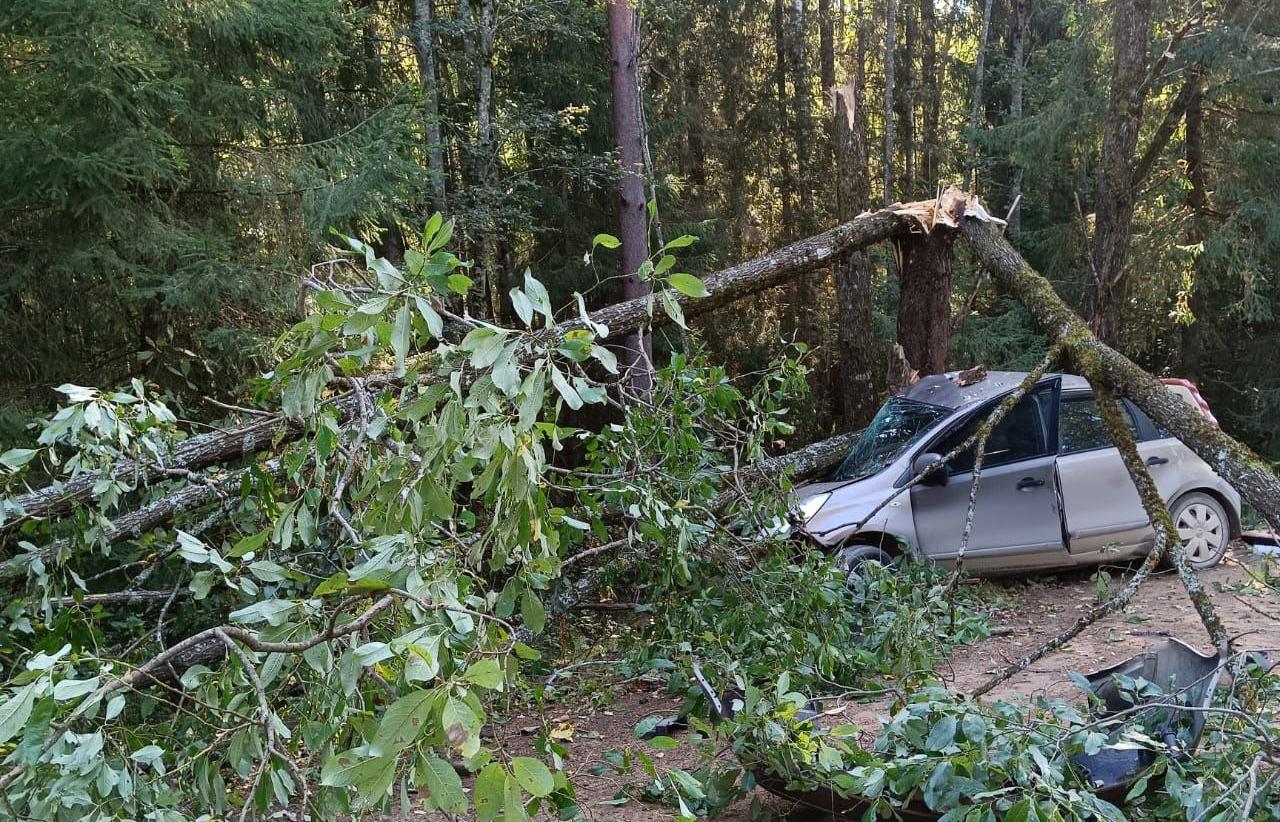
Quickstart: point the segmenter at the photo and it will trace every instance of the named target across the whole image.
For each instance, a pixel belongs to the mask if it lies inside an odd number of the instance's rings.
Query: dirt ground
[[[673,819],[671,808],[634,799],[615,805],[615,797],[638,796],[645,777],[637,768],[627,775],[609,770],[598,777],[588,773],[607,753],[646,745],[634,738],[632,728],[648,715],[673,713],[680,703],[652,684],[633,683],[614,689],[613,698],[601,705],[599,697],[557,706],[543,716],[517,715],[496,731],[512,749],[528,749],[531,729],[545,721],[572,731],[566,767],[571,773],[583,813],[593,819],[635,822]],[[1028,699],[1038,695],[1072,698],[1078,693],[1066,677],[1069,671],[1090,672],[1140,653],[1157,636],[1172,635],[1204,651],[1212,651],[1208,636],[1174,572],[1164,572],[1145,582],[1130,607],[1093,625],[1085,633],[1000,686],[987,698]],[[1091,571],[996,581],[1005,606],[993,613],[992,628],[995,636],[976,645],[958,649],[937,671],[944,681],[961,692],[982,684],[994,673],[1063,631],[1096,602],[1097,590]],[[1245,569],[1259,565],[1245,547],[1236,547],[1221,566],[1201,574],[1224,624],[1240,648],[1280,651],[1280,594],[1250,586]],[[752,798],[781,818],[791,809],[759,789],[718,818],[732,822],[752,820]],[[874,736],[887,709],[883,703],[850,704],[845,713]],[[659,767],[698,767],[692,745],[683,745],[665,753],[645,747]],[[1111,592],[1122,587],[1132,568],[1111,568]],[[440,816],[417,809],[411,817],[415,820],[436,819]]]

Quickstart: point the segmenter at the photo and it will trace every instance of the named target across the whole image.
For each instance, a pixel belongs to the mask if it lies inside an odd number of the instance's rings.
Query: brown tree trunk
[[[1200,322],[1205,300],[1207,269],[1203,262],[1203,244],[1208,234],[1206,225],[1207,187],[1203,156],[1204,98],[1202,86],[1198,82],[1194,84],[1195,91],[1186,108],[1184,138],[1184,158],[1189,187],[1186,197],[1186,205],[1191,214],[1187,234],[1187,246],[1200,248],[1194,263],[1194,278],[1187,296],[1187,309],[1191,315],[1181,327],[1181,362],[1182,376],[1193,381],[1201,379],[1200,346]],[[1203,0],[1192,0],[1191,13],[1197,17],[1203,14]]]
[[[866,251],[859,249],[848,254],[836,264],[834,274],[837,309],[837,337],[840,353],[836,384],[845,428],[856,429],[865,426],[875,414],[880,401],[881,388],[878,377],[882,372],[883,359],[873,332],[872,264]],[[861,64],[855,77],[836,90],[833,125],[836,141],[838,217],[843,220],[853,219],[870,201],[870,190]]]
[[[935,0],[920,0],[919,7],[920,21],[919,34],[921,49],[921,82],[923,90],[922,110],[921,175],[931,191],[935,191],[938,184],[937,139],[940,101],[937,53]]]
[[[896,4],[895,0],[886,0],[886,27],[884,57],[884,78],[885,82],[884,103],[884,130],[883,153],[884,194],[884,205],[892,204],[896,199],[894,191],[894,108],[895,76]]]
[[[479,16],[476,37],[478,62],[476,140],[472,155],[473,169],[473,184],[480,186],[486,200],[497,197],[496,187],[498,155],[492,129],[494,49],[497,24],[495,0],[479,0]],[[483,318],[497,318],[497,290],[500,286],[497,268],[497,255],[493,224],[480,227],[478,262],[475,272],[477,281],[467,296],[472,313]]]
[[[900,83],[902,90],[900,109],[900,129],[903,160],[904,180],[899,184],[905,197],[909,199],[917,195],[916,164],[915,104],[916,92],[915,59],[917,32],[915,6],[907,1],[899,7],[904,19],[904,50],[900,76]]]
[[[794,237],[792,202],[795,185],[787,139],[793,135],[788,125],[790,121],[787,88],[787,55],[786,30],[783,0],[774,0],[772,21],[773,27],[775,54],[774,77],[776,114],[775,121],[778,137],[777,142],[780,183],[779,197],[782,235],[786,237]]]
[[[414,0],[411,34],[423,92],[423,109],[427,148],[429,183],[432,194],[432,210],[443,213],[447,211],[446,188],[440,120],[435,35],[433,20],[433,0]]]
[[[637,88],[637,46],[635,9],[629,0],[611,0],[608,7],[609,40],[612,60],[613,132],[621,164],[619,195],[622,282],[624,297],[629,300],[645,297],[650,291],[650,285],[638,277],[637,272],[648,256],[644,187],[644,163]],[[626,338],[620,362],[634,389],[646,393],[652,385],[651,368],[652,351],[650,336],[642,327]]]
[[[832,8],[832,0],[818,0],[819,44],[819,52],[821,91],[823,95],[831,95],[836,84],[835,61],[835,45],[834,16]],[[824,154],[828,160],[834,158],[836,135],[833,117],[828,116],[826,132],[827,139]],[[833,101],[829,111],[833,113],[836,106]]]
[[[976,166],[976,143],[983,101],[985,66],[985,54],[988,42],[993,0],[985,0],[976,60],[974,89],[970,115],[968,144],[964,186],[966,190],[973,190],[973,182]]]
[[[814,230],[816,224],[813,198],[812,147],[812,106],[806,48],[806,0],[792,0],[787,28],[787,52],[791,85],[791,121],[796,158],[797,183],[799,210],[793,228],[805,237]],[[819,283],[816,278],[807,278],[798,282],[794,288],[791,308],[797,337],[811,348],[821,343],[822,333],[819,321],[818,306],[821,301]]]
[[[1025,63],[1025,40],[1027,32],[1030,0],[1013,0],[1012,41],[1012,70],[1010,112],[1010,120],[1016,123],[1022,119]],[[1010,192],[1010,212],[1008,229],[1011,236],[1016,236],[1020,228],[1020,199],[1022,191],[1023,171],[1020,158],[1015,157],[1013,179]]]
[[[927,234],[914,234],[897,241],[900,293],[897,323],[897,337],[908,362],[922,376],[945,372],[951,329],[950,299],[953,267],[953,232],[934,231]]]
[[[1114,15],[1114,58],[1099,172],[1091,266],[1091,278],[1086,287],[1085,313],[1095,334],[1105,342],[1114,343],[1119,333],[1120,306],[1125,290],[1125,264],[1131,235],[1135,198],[1133,188],[1134,159],[1144,99],[1144,79],[1147,69],[1148,34],[1151,6],[1150,0],[1117,0]]]

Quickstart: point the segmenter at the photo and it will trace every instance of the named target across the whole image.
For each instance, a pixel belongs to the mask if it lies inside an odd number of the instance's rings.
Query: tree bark
[[[803,236],[810,235],[816,224],[813,198],[812,139],[812,107],[806,45],[806,0],[792,0],[787,29],[787,50],[791,88],[791,122],[796,158],[797,182],[799,210],[795,217],[793,228]],[[797,282],[792,290],[791,308],[797,337],[812,349],[822,342],[822,331],[819,321],[818,308],[821,301],[819,282],[814,278],[806,278]]]
[[[792,134],[788,124],[790,120],[786,85],[787,75],[787,60],[786,31],[783,0],[774,0],[773,11],[773,27],[775,54],[774,76],[775,96],[775,123],[779,137],[777,141],[779,177],[779,195],[782,237],[795,237],[792,206],[795,186],[787,140]]]
[[[1190,314],[1189,323],[1185,317],[1181,329],[1181,367],[1183,376],[1194,381],[1200,379],[1200,317],[1203,312],[1208,272],[1203,255],[1203,244],[1208,235],[1206,210],[1208,198],[1206,177],[1203,159],[1204,126],[1203,85],[1198,82],[1193,84],[1195,91],[1186,109],[1184,136],[1184,157],[1186,173],[1189,184],[1185,202],[1190,214],[1187,232],[1187,246],[1199,249],[1193,265],[1193,278],[1186,299],[1186,309]],[[1203,14],[1203,0],[1192,0],[1191,13],[1198,16]]]
[[[1016,124],[1023,118],[1023,101],[1025,66],[1025,40],[1027,35],[1030,0],[1013,0],[1012,41],[1012,73],[1010,103],[1010,120]],[[1020,202],[1022,190],[1023,174],[1022,159],[1016,155],[1013,159],[1014,167],[1013,177],[1010,192],[1009,234],[1016,237],[1020,228]]]
[[[964,188],[973,191],[973,182],[976,165],[976,143],[983,101],[985,66],[985,54],[988,43],[993,0],[985,0],[976,60],[974,90],[970,116]]]
[[[1161,382],[1096,337],[1085,322],[1064,303],[1047,280],[1037,273],[1006,241],[995,226],[977,219],[958,219],[964,239],[1000,289],[1026,305],[1037,324],[1054,340],[1065,341],[1077,362],[1083,362],[1118,394],[1134,400],[1153,420],[1180,439],[1241,494],[1274,527],[1280,527],[1280,480],[1256,454],[1211,424],[1189,404],[1172,394]]]
[[[648,256],[647,229],[644,189],[644,166],[637,78],[637,48],[636,11],[630,0],[611,0],[608,7],[608,16],[613,104],[613,133],[621,165],[618,218],[620,227],[622,283],[624,300],[642,299],[651,292],[649,284],[636,275]],[[652,346],[649,334],[641,326],[626,338],[619,361],[633,389],[645,394],[651,387]]]
[[[1150,0],[1117,0],[1113,26],[1114,58],[1099,172],[1093,243],[1091,252],[1092,274],[1086,289],[1085,313],[1095,334],[1105,342],[1114,343],[1119,333],[1120,306],[1126,287],[1125,264],[1131,236],[1134,207],[1134,159],[1145,94],[1144,85],[1151,4]]]
[[[873,330],[872,264],[866,251],[856,249],[837,262],[834,273],[837,308],[837,337],[840,353],[838,364],[841,373],[835,379],[845,426],[854,429],[864,427],[877,411],[882,387],[878,378],[883,361]],[[836,140],[837,178],[837,212],[840,219],[851,219],[870,201],[870,194],[861,65],[855,77],[836,90],[833,124]]]
[[[832,0],[818,0],[819,44],[820,78],[822,95],[832,95],[836,84],[834,15],[832,9]],[[824,154],[829,160],[835,156],[836,135],[833,118],[828,117],[826,131],[827,139]],[[833,102],[828,111],[834,113],[835,103]]]
[[[937,57],[935,0],[919,0],[920,26],[919,33],[921,48],[921,77],[923,90],[922,113],[922,131],[921,150],[922,156],[921,175],[932,192],[938,184],[937,145],[940,99]]]
[[[896,5],[895,0],[886,0],[886,27],[884,56],[884,78],[885,82],[884,101],[884,131],[883,152],[884,202],[886,206],[896,201],[894,190],[894,104],[895,39]]]
[[[895,241],[900,263],[899,268],[900,296],[897,323],[897,337],[908,362],[922,376],[944,373],[952,324],[950,302],[953,267],[953,232],[936,230],[925,234],[911,234]]]
[[[424,128],[426,133],[429,182],[432,198],[432,209],[443,214],[447,211],[446,188],[440,120],[435,34],[433,20],[433,0],[414,0],[411,32],[423,93]]]
[[[494,44],[497,26],[495,0],[479,0],[479,16],[476,35],[477,82],[476,123],[476,139],[472,154],[472,183],[479,186],[485,199],[496,198],[497,150],[493,135],[492,113],[493,105]],[[473,314],[482,318],[498,318],[496,289],[498,285],[497,258],[493,224],[483,224],[480,229],[478,249],[477,281],[467,296]]]
[[[916,163],[916,136],[915,131],[916,91],[915,56],[917,42],[917,24],[914,4],[905,1],[899,8],[904,21],[904,51],[900,74],[902,89],[900,108],[900,131],[903,160],[904,180],[899,184],[906,198],[917,196]]]

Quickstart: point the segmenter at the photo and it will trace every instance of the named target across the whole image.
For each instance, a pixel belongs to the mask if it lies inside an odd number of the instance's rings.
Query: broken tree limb
[[[1038,324],[1056,341],[1063,341],[1075,361],[1087,363],[1113,391],[1134,401],[1153,419],[1188,446],[1259,511],[1273,527],[1280,527],[1280,480],[1254,452],[1209,423],[1203,415],[1169,391],[1159,380],[1095,337],[1083,320],[1062,301],[1049,282],[1031,267],[1005,239],[989,216],[985,219],[965,212],[971,197],[951,189],[943,197],[966,240],[999,288],[1025,304]]]
[[[183,513],[199,510],[231,494],[239,494],[239,488],[243,478],[255,470],[272,477],[282,469],[279,460],[271,459],[261,465],[236,470],[219,477],[209,477],[207,481],[194,483],[117,518],[97,536],[100,543],[109,544],[126,539],[135,538]],[[35,558],[47,565],[63,555],[74,546],[73,540],[61,539],[40,547],[33,552],[22,553],[0,563],[0,581],[24,575]]]
[[[1224,657],[1230,653],[1230,639],[1198,575],[1192,567],[1183,547],[1169,509],[1139,452],[1131,430],[1122,415],[1114,396],[1105,384],[1090,377],[1090,382],[1097,400],[1096,404],[1108,435],[1117,448],[1154,529],[1164,535],[1163,542],[1167,545],[1166,554],[1177,570],[1178,575],[1211,639]]]
[[[703,278],[708,296],[694,299],[678,293],[671,294],[687,316],[703,313],[802,275],[825,268],[842,255],[909,231],[912,221],[891,208],[865,214],[822,233]],[[139,486],[162,479],[171,469],[200,470],[210,466],[242,460],[302,435],[302,425],[282,414],[269,415],[230,430],[199,435],[177,445],[167,460],[152,462],[123,460],[112,468],[111,477]],[[94,497],[94,487],[102,477],[98,472],[87,472],[64,482],[59,482],[7,499],[7,509],[17,512],[0,526],[0,537],[11,533],[24,521],[63,515]],[[598,325],[607,326],[612,339],[647,325],[658,327],[674,321],[647,296],[611,305],[591,313],[588,320],[573,319],[545,332],[551,342],[565,333]],[[359,409],[357,391],[330,400],[337,406],[340,421],[351,418]],[[366,382],[388,382],[390,372],[368,376]]]

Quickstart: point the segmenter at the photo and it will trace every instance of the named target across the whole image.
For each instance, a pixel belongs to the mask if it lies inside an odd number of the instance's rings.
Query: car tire
[[[892,555],[877,546],[853,544],[843,547],[836,556],[836,563],[849,577],[858,576],[860,567],[870,562],[877,562],[886,567],[890,566],[892,562]]]
[[[1226,553],[1232,538],[1230,518],[1222,504],[1215,498],[1202,492],[1193,492],[1180,497],[1169,509],[1185,553],[1193,568],[1206,569],[1217,565]]]

